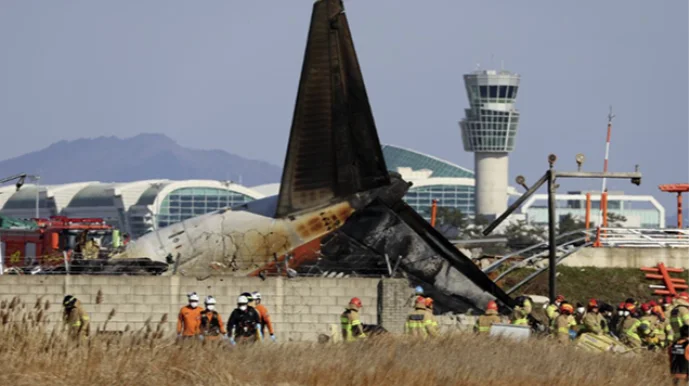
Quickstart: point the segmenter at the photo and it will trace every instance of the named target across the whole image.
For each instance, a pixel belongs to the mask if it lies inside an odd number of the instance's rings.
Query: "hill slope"
[[[117,182],[161,178],[178,180],[195,179],[238,180],[241,174],[243,184],[249,186],[280,181],[281,168],[262,161],[251,160],[237,156],[221,150],[199,150],[182,147],[167,136],[160,134],[142,134],[134,137],[122,139],[113,136],[57,142],[44,149],[6,160],[0,162],[0,176],[7,176],[23,172],[32,173],[40,173],[42,184],[52,184],[94,180],[108,182]]]

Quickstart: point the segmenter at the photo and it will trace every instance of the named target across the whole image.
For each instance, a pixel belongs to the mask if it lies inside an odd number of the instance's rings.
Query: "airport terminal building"
[[[0,215],[24,219],[61,215],[76,218],[102,218],[109,224],[136,238],[159,227],[164,227],[189,218],[279,193],[279,183],[248,187],[229,181],[203,180],[176,181],[160,179],[118,183],[92,181],[55,185],[39,186],[26,184],[17,192],[14,185],[0,187]],[[430,220],[432,201],[437,200],[439,207],[451,207],[471,216],[475,213],[475,176],[473,171],[450,162],[413,150],[391,145],[383,145],[382,149],[388,169],[400,173],[404,180],[414,183],[403,199],[425,218]],[[652,196],[614,195],[609,197],[609,211],[626,216],[630,220],[624,226],[652,228],[664,227],[664,210]],[[522,206],[521,211],[528,222],[541,225],[546,222],[545,196],[535,195]],[[559,203],[558,216],[569,214],[579,217],[584,217],[583,194],[557,195]],[[508,186],[506,197],[521,195],[515,188]],[[598,196],[592,195],[593,210],[598,210]],[[640,204],[647,203],[647,208],[633,208],[632,202]]]
[[[228,181],[200,180],[173,181],[169,180],[146,180],[124,183],[107,183],[94,181],[68,184],[43,186],[25,185],[17,192],[14,185],[0,188],[0,214],[11,217],[26,219],[38,217],[46,217],[60,215],[76,218],[102,218],[109,224],[136,238],[158,227],[164,227],[182,220],[207,213],[221,208],[233,206],[257,199],[264,196],[248,188]]]
[[[59,215],[78,218],[91,217],[100,218],[136,238],[158,227],[164,227],[188,218],[208,213],[221,208],[233,206],[264,197],[278,194],[279,182],[252,187],[243,186],[230,181],[198,180],[173,181],[161,179],[116,183],[92,181],[55,185],[39,186],[26,184],[18,192],[13,185],[0,188],[0,215],[25,219]],[[437,199],[439,207],[453,207],[469,215],[474,214],[474,172],[450,162],[409,149],[385,144],[382,150],[389,169],[400,173],[404,179],[414,183],[404,199],[425,218],[430,219],[432,200]]]

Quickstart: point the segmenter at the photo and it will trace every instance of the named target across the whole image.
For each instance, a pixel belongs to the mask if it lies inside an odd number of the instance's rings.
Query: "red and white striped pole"
[[[598,228],[602,227],[606,228],[607,224],[607,189],[606,185],[607,179],[604,177],[602,180],[602,191],[600,201],[600,208],[598,222]],[[616,116],[612,114],[612,107],[610,107],[610,111],[608,117],[607,133],[606,142],[604,164],[604,173],[608,172],[608,163],[610,147],[611,136],[612,126],[612,120]],[[597,233],[597,239],[595,245],[600,245],[600,230]]]

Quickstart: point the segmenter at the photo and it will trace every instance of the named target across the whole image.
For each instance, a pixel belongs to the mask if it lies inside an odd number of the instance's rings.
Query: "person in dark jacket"
[[[252,307],[248,306],[248,298],[245,296],[239,296],[237,304],[239,305],[231,314],[228,321],[227,328],[228,335],[230,339],[231,344],[235,345],[237,342],[242,343],[252,343],[261,339],[259,330],[260,320],[258,312]]]
[[[688,326],[686,325],[680,329],[680,338],[677,340],[669,347],[670,371],[673,378],[674,384],[687,384],[688,380],[689,360],[688,341]]]

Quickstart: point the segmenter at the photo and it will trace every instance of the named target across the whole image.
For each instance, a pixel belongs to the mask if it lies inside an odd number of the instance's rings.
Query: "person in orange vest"
[[[672,377],[673,375],[674,384],[681,384],[679,383],[688,384],[689,360],[688,337],[688,325],[683,325],[680,330],[680,338],[674,342],[669,348],[670,370]]]
[[[214,340],[218,340],[226,336],[226,330],[220,315],[216,310],[216,299],[212,296],[206,296],[205,303],[206,309],[200,312],[200,335],[203,339]]]
[[[262,303],[262,294],[258,291],[252,292],[252,297],[255,304],[254,307],[259,314],[261,327],[260,330],[262,336],[265,336],[265,331],[267,328],[269,333],[271,341],[275,342],[276,338],[274,333],[274,329],[271,321],[269,313],[266,307]]]
[[[199,305],[199,298],[196,292],[188,293],[188,305],[181,308],[178,315],[177,332],[179,338],[190,338],[198,336],[200,332],[201,316],[202,309]]]

